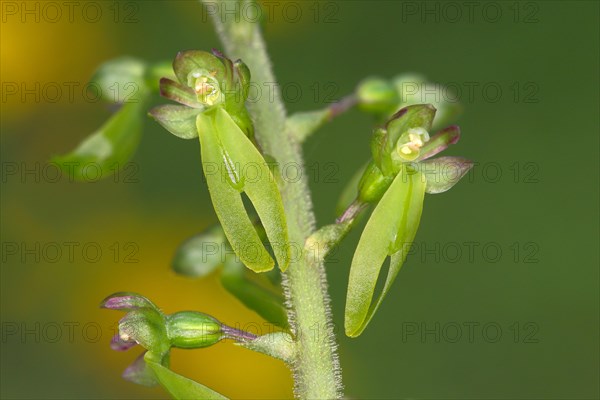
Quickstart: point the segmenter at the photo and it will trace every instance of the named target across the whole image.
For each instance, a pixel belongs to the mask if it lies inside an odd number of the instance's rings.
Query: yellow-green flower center
[[[218,81],[215,76],[215,73],[211,73],[205,70],[199,70],[191,73],[188,79],[188,84],[195,92],[199,101],[208,106],[212,106],[221,103],[223,100],[223,95]]]
[[[417,128],[412,128],[402,134],[396,144],[396,152],[399,157],[410,162],[419,156],[420,150],[423,146],[430,138],[428,132],[423,128],[419,127]]]

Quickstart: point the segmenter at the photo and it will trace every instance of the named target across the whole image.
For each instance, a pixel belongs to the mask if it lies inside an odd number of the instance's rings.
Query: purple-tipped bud
[[[150,308],[158,311],[158,308],[148,299],[138,294],[130,292],[120,292],[110,295],[101,302],[100,307],[103,308],[124,311],[129,311],[144,308]]]

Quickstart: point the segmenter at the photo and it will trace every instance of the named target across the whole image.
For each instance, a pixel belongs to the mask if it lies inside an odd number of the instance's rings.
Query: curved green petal
[[[148,355],[151,353],[146,353],[144,359],[147,365],[154,373],[158,381],[165,390],[175,399],[187,400],[194,399],[219,400],[228,398],[207,387],[188,378],[182,376],[176,373],[156,362]]]
[[[186,139],[192,139],[198,137],[198,133],[196,127],[196,116],[204,110],[178,105],[160,105],[150,110],[149,115],[168,131],[179,138]]]
[[[421,215],[425,186],[425,181],[419,172],[408,172],[405,166],[400,171],[375,208],[362,234],[352,262],[350,273],[345,314],[345,331],[348,336],[355,337],[360,335],[372,318],[392,284],[402,265],[408,249],[404,243],[412,242],[416,233]],[[389,255],[393,256],[384,289],[373,305],[373,296],[379,275],[384,262]]]
[[[263,272],[273,269],[274,262],[262,243],[245,209],[240,192],[236,186],[242,183],[237,175],[236,166],[231,164],[220,142],[212,113],[199,114],[196,120],[201,146],[202,165],[215,211],[231,246],[240,259],[247,267],[256,272]],[[247,137],[236,126],[237,130],[243,138]]]
[[[285,213],[280,193],[275,178],[265,160],[258,150],[240,129],[225,110],[220,108],[216,110],[215,124],[218,130],[222,144],[241,171],[243,180],[243,190],[248,196],[257,212],[281,270],[285,271],[289,264],[290,250]]]
[[[161,96],[174,101],[183,105],[203,111],[205,107],[205,105],[199,101],[197,96],[193,89],[185,85],[167,78],[160,78],[159,88]]]
[[[436,194],[446,192],[455,185],[466,175],[473,166],[473,162],[461,157],[444,156],[424,161],[418,164],[420,170],[426,178],[427,182],[426,192],[430,194]]]
[[[127,164],[137,148],[140,141],[144,112],[144,101],[126,103],[99,129],[80,143],[78,147],[70,153],[62,156],[56,156],[52,159],[69,177],[78,181],[93,181],[114,175],[116,169],[122,168]]]

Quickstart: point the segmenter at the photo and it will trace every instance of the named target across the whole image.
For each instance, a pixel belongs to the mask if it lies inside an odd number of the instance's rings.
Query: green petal
[[[285,271],[289,264],[290,252],[286,220],[281,196],[275,178],[263,157],[253,144],[243,133],[225,110],[219,108],[216,112],[215,123],[223,146],[241,170],[243,181],[243,190],[248,196],[257,212],[281,270]]]
[[[234,66],[237,78],[237,82],[241,85],[241,91],[242,97],[239,101],[242,103],[246,101],[249,91],[249,87],[251,80],[251,73],[247,65],[241,60],[237,60],[234,64]]]
[[[428,159],[447,149],[449,145],[456,144],[460,138],[460,127],[453,125],[445,128],[431,137],[431,138],[421,149],[419,157],[414,161],[419,162]]]
[[[225,76],[225,68],[221,60],[212,54],[204,51],[194,50],[179,52],[176,57],[173,64],[173,69],[180,83],[187,86],[189,74],[198,70],[205,70],[210,73],[214,73],[219,81],[223,80]]]
[[[245,268],[244,265],[231,258],[226,260],[221,276],[221,282],[224,288],[247,307],[254,311],[266,320],[280,327],[284,328],[288,328],[287,312],[283,303],[283,299],[282,295],[277,293],[269,282],[263,282],[256,281],[263,276],[265,281],[269,279],[262,274],[255,277],[255,280],[248,279],[247,274],[253,274]]]
[[[144,358],[147,353],[145,352],[137,357],[133,363],[129,365],[123,373],[122,376],[125,380],[132,382],[139,385],[150,387],[154,386],[158,384],[156,377],[154,373],[148,366]]]
[[[160,81],[160,94],[164,97],[189,107],[195,108],[203,110],[205,107],[198,99],[196,93],[190,88],[184,85],[166,78],[162,78]]]
[[[224,231],[231,246],[242,262],[249,268],[256,272],[263,272],[273,269],[274,262],[263,245],[249,217],[243,204],[238,185],[243,183],[236,177],[235,164],[230,165],[218,136],[213,113],[198,114],[197,125],[201,146],[202,165],[214,208]],[[242,138],[247,139],[244,134],[233,123]],[[234,171],[229,170],[234,167]]]
[[[149,368],[151,368],[162,387],[175,399],[187,400],[192,399],[205,399],[209,400],[216,399],[227,399],[227,398],[211,389],[188,378],[182,376],[176,373],[156,362],[149,356],[148,352],[144,358]]]
[[[166,324],[164,315],[159,311],[148,308],[142,308],[130,311],[119,321],[119,334],[126,334],[147,350],[155,352],[157,354],[166,354],[170,346],[169,339],[167,335]]]
[[[183,139],[192,139],[198,137],[198,134],[196,126],[196,116],[204,110],[200,109],[192,108],[186,106],[172,105],[162,105],[154,108],[149,112],[150,116],[154,119],[167,130],[174,135]]]
[[[101,302],[100,307],[102,308],[126,311],[130,311],[143,308],[148,308],[160,312],[159,308],[155,304],[145,297],[139,294],[132,292],[117,292],[107,297]]]
[[[460,179],[466,175],[473,165],[473,162],[461,157],[452,157],[446,156],[424,161],[418,164],[419,170],[425,175],[427,183],[426,192],[430,194],[436,194],[445,192],[457,184]]]
[[[116,169],[124,167],[129,161],[138,146],[141,136],[144,102],[140,101],[133,103],[125,103],[101,128],[81,142],[79,146],[69,154],[54,157],[52,161],[58,164],[69,177],[79,181],[93,181],[113,175]]]
[[[409,173],[406,168],[402,168],[375,208],[362,234],[352,261],[347,296],[345,316],[345,331],[348,336],[355,337],[361,334],[373,316],[390,287],[403,263],[405,254],[398,254],[397,244],[412,241],[417,230],[422,208],[425,183],[420,173]],[[392,263],[390,267],[384,288],[373,306],[372,301],[375,288],[383,264],[389,255],[392,255]],[[401,251],[406,251],[405,246],[401,246]]]

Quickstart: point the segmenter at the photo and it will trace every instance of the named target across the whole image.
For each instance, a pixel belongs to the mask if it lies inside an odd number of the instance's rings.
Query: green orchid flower
[[[218,52],[186,51],[178,54],[172,66],[178,81],[163,78],[160,83],[162,95],[181,104],[159,106],[150,111],[150,115],[168,131],[181,138],[189,139],[198,137],[201,145],[202,166],[215,210],[229,243],[242,263],[255,272],[264,272],[273,269],[275,262],[259,236],[243,204],[242,192],[250,199],[263,226],[276,262],[283,272],[289,264],[290,250],[285,214],[278,186],[269,164],[259,150],[254,140],[252,124],[245,107],[250,81],[250,71],[241,60],[233,62]]]
[[[376,130],[371,143],[373,160],[366,166],[358,184],[355,200],[348,209],[357,209],[369,204],[376,205],[363,231],[351,264],[345,315],[345,329],[348,336],[355,337],[361,334],[376,313],[402,266],[417,232],[423,207],[425,193],[440,193],[449,189],[463,177],[473,165],[470,161],[459,157],[442,157],[435,159],[429,159],[458,141],[461,132],[457,126],[449,126],[433,136],[429,135],[437,109],[430,105],[412,105],[399,110],[384,127]],[[390,266],[384,286],[377,298],[373,300],[375,288],[382,266],[390,256]]]

